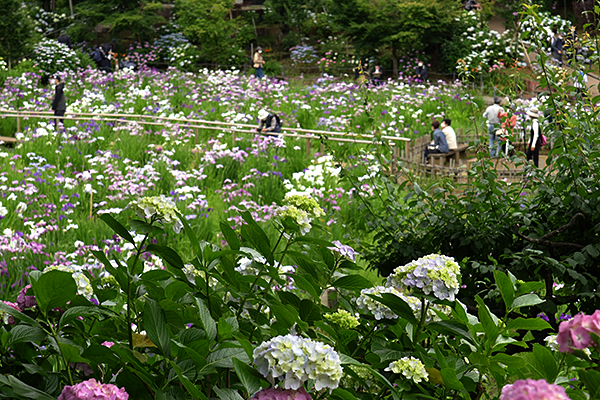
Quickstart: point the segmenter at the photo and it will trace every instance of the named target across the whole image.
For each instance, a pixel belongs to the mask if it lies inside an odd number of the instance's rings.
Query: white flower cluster
[[[529,44],[537,41],[541,41],[548,44],[550,48],[550,42],[554,35],[552,29],[556,26],[558,33],[567,33],[571,25],[571,22],[563,19],[559,15],[554,16],[547,12],[542,11],[537,14],[541,19],[541,24],[536,21],[533,16],[524,16],[519,26],[519,30],[524,33],[524,43]]]
[[[405,294],[394,287],[384,286],[378,286],[373,288],[363,289],[357,301],[357,306],[366,311],[370,312],[378,320],[385,318],[390,319],[399,318],[391,309],[368,296],[369,295],[379,296],[383,293],[390,293],[399,297],[408,304],[416,317],[419,318],[421,314],[422,302],[419,298]],[[433,321],[439,321],[440,319],[437,312],[451,316],[451,308],[445,305],[429,304],[425,318],[426,322]]]
[[[512,59],[522,57],[525,55],[517,45],[519,43],[512,40],[513,33],[508,30],[501,34],[499,32],[489,29],[488,23],[483,20],[480,13],[473,11],[462,13],[460,20],[470,26],[463,34],[463,39],[467,42],[471,49],[470,53],[460,60],[458,60],[456,67],[459,72],[467,71],[471,73],[487,73],[490,67],[503,61],[505,64]]]
[[[420,383],[422,379],[428,381],[428,374],[423,363],[419,359],[412,357],[403,357],[401,359],[391,363],[389,365],[384,371],[390,371],[395,373],[404,375],[407,379],[412,380],[416,383]]]
[[[140,200],[131,201],[126,208],[132,209],[141,218],[149,219],[154,217],[157,222],[164,224],[173,224],[173,228],[176,233],[179,233],[183,225],[178,217],[179,213],[174,202],[170,199],[163,195],[155,196],[145,197]]]
[[[337,181],[341,168],[335,166],[333,156],[322,156],[317,159],[312,161],[312,165],[300,172],[293,173],[291,180],[285,180],[284,185],[289,195],[302,195],[311,196],[317,191],[324,193],[326,190],[326,179],[331,180],[334,185]]]
[[[66,45],[54,40],[44,39],[35,46],[33,51],[32,60],[37,63],[41,69],[48,73],[53,73],[57,71],[64,71],[69,70],[76,71],[81,62],[79,55],[73,50]]]
[[[195,62],[197,62],[199,57],[195,48],[192,44],[188,43],[183,43],[173,47],[169,48],[168,53],[168,57],[170,64],[176,68],[185,70],[191,68]]]
[[[441,300],[447,299],[451,301],[455,301],[455,296],[459,290],[459,282],[457,277],[460,273],[460,268],[453,258],[442,255],[431,254],[403,266],[396,268],[392,274],[387,278],[386,286],[390,287],[394,287],[400,290],[409,289],[420,289],[426,294],[433,293],[434,296]]]
[[[314,218],[318,218],[325,215],[322,209],[314,199],[308,196],[300,195],[287,195],[284,199],[284,206],[279,207],[277,211],[277,217],[281,219],[290,218],[300,227],[300,233],[304,235],[308,233],[312,227],[311,223]]]
[[[238,260],[238,265],[234,269],[244,275],[258,275],[260,271],[256,264],[266,264],[266,259],[261,256],[256,256],[251,259],[247,257],[243,257]],[[285,286],[281,289],[293,289],[293,278],[288,275],[295,272],[295,266],[282,266],[279,262],[275,261],[275,267],[278,272],[279,278],[287,282]],[[275,285],[276,290],[280,288]],[[273,282],[274,286],[275,282]]]
[[[395,319],[399,317],[386,306],[368,296],[371,295],[379,296],[383,293],[390,293],[400,297],[403,295],[395,288],[393,287],[375,286],[377,287],[368,288],[361,290],[361,294],[356,301],[358,307],[373,314],[376,320],[380,320],[384,318],[389,319]]]
[[[309,379],[314,380],[314,386],[317,391],[327,388],[334,389],[338,387],[343,371],[338,354],[331,346],[309,339],[289,334],[284,336],[278,336],[259,345],[254,351],[254,362],[259,372],[273,383],[275,379],[279,379],[285,389],[292,389],[297,390]]]
[[[7,64],[1,56],[0,58],[0,71],[6,70],[7,68]]]
[[[78,294],[82,295],[88,299],[91,299],[93,294],[93,290],[88,279],[82,271],[81,273],[82,268],[78,266],[74,265],[56,265],[52,266],[49,266],[44,269],[42,273],[46,273],[50,271],[55,270],[71,273],[74,280],[77,286]]]

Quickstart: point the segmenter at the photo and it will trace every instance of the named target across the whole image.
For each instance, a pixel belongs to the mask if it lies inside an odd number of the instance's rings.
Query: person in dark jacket
[[[428,162],[428,154],[437,153],[449,153],[449,147],[445,135],[440,129],[440,123],[436,120],[432,120],[433,139],[432,143],[425,148],[424,157],[425,164]]]
[[[60,35],[57,39],[58,42],[67,45],[71,50],[72,46],[72,43],[70,37],[63,32],[62,31]]]
[[[111,48],[110,44],[107,43],[103,46],[99,46],[99,48],[101,55],[101,60],[98,64],[100,70],[108,72],[112,72],[111,60],[112,54]]]
[[[57,75],[52,78],[51,83],[55,84],[55,93],[52,100],[52,110],[54,111],[54,115],[60,117],[64,116],[66,109],[66,101],[64,91],[64,84],[61,80],[61,78]],[[59,120],[57,117],[56,122],[56,127],[58,131]],[[63,123],[64,119],[60,118],[60,123]]]
[[[279,117],[275,114],[269,112],[264,109],[261,109],[258,114],[259,121],[259,125],[257,129],[258,132],[270,134],[277,133],[281,133],[281,122]]]
[[[553,56],[562,67],[563,61],[562,59],[563,55],[564,35],[560,34],[556,36],[552,43],[551,48],[552,46],[552,54]]]
[[[415,72],[414,79],[418,81],[419,82],[426,82],[428,79],[428,70],[427,68],[422,61],[419,61],[419,62],[416,68],[415,67]]]

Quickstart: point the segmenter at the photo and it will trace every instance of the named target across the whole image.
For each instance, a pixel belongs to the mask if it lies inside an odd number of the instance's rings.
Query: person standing
[[[563,52],[564,38],[562,33],[557,36],[556,36],[552,43],[552,54],[553,56],[557,61],[561,67],[563,63],[562,58]]]
[[[457,141],[456,134],[454,130],[451,126],[451,120],[447,118],[442,120],[442,122],[440,127],[445,136],[448,145],[449,151],[457,149]]]
[[[491,157],[496,157],[498,154],[498,139],[496,131],[500,126],[501,121],[499,116],[503,111],[501,104],[502,101],[501,98],[495,98],[493,104],[486,108],[485,112],[483,113],[483,117],[487,119],[489,139],[489,149]]]
[[[54,112],[54,116],[61,117],[65,115],[66,109],[66,101],[64,91],[64,83],[62,83],[60,77],[56,75],[50,80],[55,86],[55,92],[52,101],[51,107]],[[59,128],[59,119],[61,124],[65,121],[61,118],[56,118],[56,127],[57,133]]]
[[[436,120],[432,120],[433,139],[432,143],[425,148],[424,157],[424,162],[427,163],[428,161],[428,155],[434,153],[449,153],[448,143],[444,134],[440,129],[440,123]]]
[[[415,69],[415,73],[414,78],[419,82],[425,83],[428,79],[428,70],[427,68],[422,61],[419,61],[417,66]]]
[[[255,75],[256,78],[261,79],[264,77],[264,73],[263,69],[265,62],[262,55],[262,49],[259,45],[256,50],[253,59],[253,67],[256,70]]]
[[[537,108],[532,108],[527,111],[527,115],[532,119],[532,122],[530,130],[530,136],[526,153],[527,161],[532,160],[535,166],[539,168],[539,153],[541,145],[541,137],[540,126],[538,121],[539,113]]]

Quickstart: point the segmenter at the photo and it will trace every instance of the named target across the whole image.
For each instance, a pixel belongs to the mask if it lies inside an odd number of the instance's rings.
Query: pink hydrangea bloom
[[[127,400],[129,397],[128,393],[123,389],[111,384],[102,384],[93,379],[88,380],[77,384],[73,386],[65,386],[61,394],[57,400]]]
[[[307,393],[303,387],[299,387],[301,388],[298,390],[276,388],[272,388],[264,389],[256,393],[250,400],[313,400],[309,393]]]
[[[596,310],[593,315],[586,315],[582,313],[567,321],[563,321],[559,327],[559,332],[557,337],[557,341],[559,345],[559,351],[572,353],[574,349],[582,350],[594,344],[594,343],[589,333],[595,333],[596,335],[600,335],[600,310]]]
[[[554,384],[550,384],[544,380],[538,380],[529,379],[525,380],[517,380],[511,385],[504,386],[499,400],[569,400],[564,388]]]

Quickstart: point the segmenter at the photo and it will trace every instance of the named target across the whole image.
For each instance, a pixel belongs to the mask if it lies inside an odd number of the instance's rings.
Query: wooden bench
[[[453,150],[451,150],[447,153],[431,153],[427,155],[431,160],[431,164],[435,166],[436,162],[436,159],[439,159],[439,166],[443,166],[448,158],[454,158],[455,166],[458,166],[460,161],[460,155],[465,152],[469,148],[468,144],[459,144],[457,148]]]
[[[13,137],[8,137],[0,136],[0,145],[10,145],[14,146],[17,142],[17,139]]]

